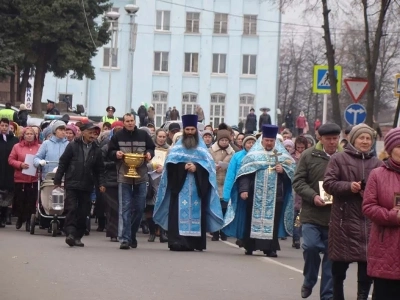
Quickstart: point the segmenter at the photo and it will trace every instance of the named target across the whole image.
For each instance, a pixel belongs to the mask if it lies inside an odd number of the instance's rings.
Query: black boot
[[[26,232],[30,232],[30,220],[29,218],[26,222],[25,227]]]
[[[371,282],[365,281],[367,282],[358,282],[357,300],[368,300],[370,288],[371,288]]]
[[[168,237],[166,231],[162,229],[160,229],[160,243],[164,243],[168,242]]]
[[[219,241],[219,231],[215,232],[212,234],[213,236],[211,240],[212,241]]]
[[[147,223],[147,221],[142,221],[141,226],[143,235],[144,234],[149,234],[149,229]]]
[[[17,230],[21,228],[22,226],[22,220],[19,216],[16,223],[16,228]]]
[[[344,295],[344,290],[343,283],[344,281],[340,279],[336,278],[333,275],[333,299],[338,300],[345,300]]]
[[[220,231],[220,236],[222,241],[227,241],[227,236],[224,232],[223,234],[223,231]]]
[[[8,225],[12,225],[12,221],[11,217],[12,213],[12,208],[8,207],[7,210],[7,217],[6,224]]]
[[[103,232],[105,228],[105,226],[106,218],[104,216],[100,216],[99,218],[98,216],[98,229],[97,227],[96,231],[101,232]]]
[[[156,237],[155,234],[150,234],[149,239],[148,237],[148,242],[154,242]]]

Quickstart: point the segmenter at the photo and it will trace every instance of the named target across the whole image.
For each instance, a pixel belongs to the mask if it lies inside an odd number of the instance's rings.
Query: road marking
[[[274,259],[272,259],[268,257],[258,257],[259,260],[265,263],[267,262],[275,264],[288,269],[295,272],[303,274],[303,271],[287,264],[282,263]],[[233,247],[237,249],[240,249],[237,245],[227,241],[220,241],[227,245]],[[321,280],[321,276],[318,276],[318,279]],[[370,294],[368,298],[372,298],[372,294],[371,296]]]

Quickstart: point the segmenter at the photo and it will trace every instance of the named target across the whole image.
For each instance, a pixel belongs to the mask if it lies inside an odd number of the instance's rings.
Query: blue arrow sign
[[[344,114],[345,119],[348,124],[354,126],[365,122],[367,116],[365,107],[362,105],[357,103],[353,103],[346,108]]]

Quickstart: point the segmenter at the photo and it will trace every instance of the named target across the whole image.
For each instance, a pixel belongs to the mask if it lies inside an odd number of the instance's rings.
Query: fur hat
[[[223,129],[222,130],[218,130],[217,135],[217,136],[216,140],[218,141],[224,138],[228,138],[226,139],[230,140],[231,135],[230,131]]]

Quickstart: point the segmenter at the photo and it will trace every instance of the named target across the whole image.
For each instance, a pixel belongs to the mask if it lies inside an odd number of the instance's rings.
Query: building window
[[[228,14],[219,13],[215,13],[214,26],[214,34],[227,34],[228,20]]]
[[[103,67],[110,67],[110,63],[111,59],[110,54],[110,48],[108,47],[104,47],[103,50],[104,50],[103,55]],[[117,68],[118,66],[118,48],[114,48],[112,52],[112,63],[111,67],[113,68]]]
[[[240,95],[239,110],[239,120],[245,120],[250,112],[250,108],[254,108],[255,101],[254,100],[254,95],[247,94],[249,95]]]
[[[182,115],[189,114],[196,114],[195,109],[196,111],[197,95],[198,94],[192,93],[184,93],[182,96]]]
[[[186,15],[186,33],[199,33],[200,14],[200,13],[191,12],[187,12]]]
[[[221,74],[225,74],[226,72],[226,54],[213,54],[213,62],[212,73]]]
[[[255,75],[256,73],[256,64],[257,56],[255,55],[243,55],[243,63],[242,74],[245,75]]]
[[[244,15],[244,23],[243,34],[246,35],[256,35],[257,33],[257,16],[255,15]]]
[[[198,58],[199,54],[197,53],[185,53],[185,63],[184,72],[187,73],[198,73]]]
[[[153,124],[157,127],[161,127],[161,125],[165,123],[166,119],[166,115],[168,102],[168,93],[164,92],[153,92],[153,97],[152,104],[155,110],[155,115],[154,120],[155,118],[155,124]]]
[[[111,28],[111,24],[112,22],[112,26],[113,30],[118,30],[118,27],[119,21],[117,20],[113,21],[111,21],[110,24],[110,30]],[[108,10],[111,12],[118,12],[119,14],[119,8],[117,7],[113,7]]]
[[[226,96],[223,94],[213,94],[211,95],[210,108],[210,122],[213,127],[213,128],[218,127],[218,125],[224,122],[225,110],[225,100]]]
[[[169,31],[170,29],[170,11],[157,11],[156,20],[156,30],[165,31]]]
[[[154,71],[159,72],[168,72],[169,53],[167,52],[155,52],[154,55]]]

